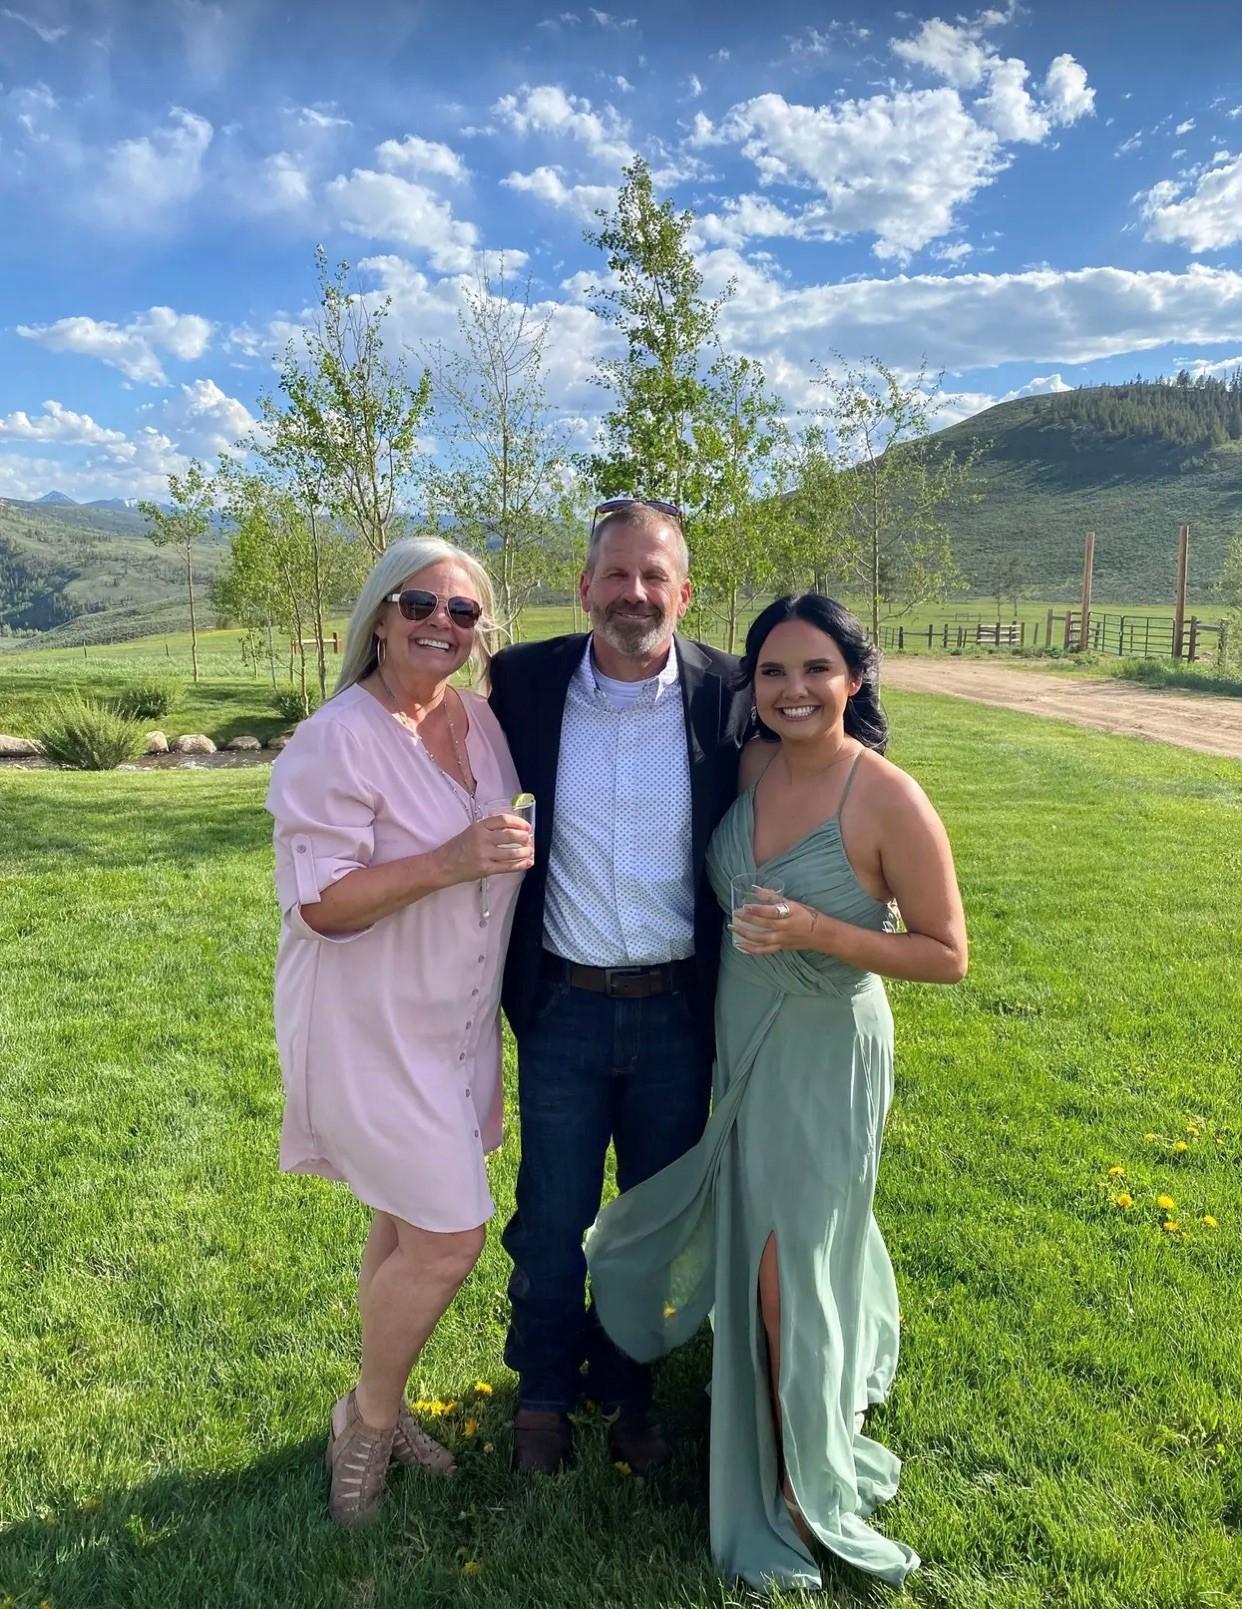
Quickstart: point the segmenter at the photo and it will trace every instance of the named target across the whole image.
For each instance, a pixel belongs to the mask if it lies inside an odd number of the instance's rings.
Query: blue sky
[[[37,496],[55,487],[77,498],[155,495],[193,453],[211,459],[248,427],[276,354],[306,314],[316,241],[357,265],[362,284],[393,296],[392,336],[409,347],[452,338],[461,291],[480,260],[524,276],[552,316],[549,397],[585,441],[604,400],[591,374],[609,339],[586,305],[602,265],[581,234],[634,152],[649,159],[663,192],[697,213],[695,243],[708,288],[737,284],[722,321],[729,346],[761,359],[791,410],[814,401],[813,368],[835,348],[914,372],[922,356],[945,373],[944,423],[1016,393],[1242,361],[1242,29],[1234,0],[1005,5],[970,11],[803,4],[627,5],[611,13],[560,0],[558,5],[219,0],[0,0],[0,496]]]

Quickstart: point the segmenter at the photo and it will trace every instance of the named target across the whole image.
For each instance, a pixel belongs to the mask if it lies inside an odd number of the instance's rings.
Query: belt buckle
[[[622,968],[608,968],[606,974],[606,997],[610,999],[623,999],[635,997],[624,994],[617,994],[614,985],[616,979],[621,978],[637,979],[652,969],[641,965]]]

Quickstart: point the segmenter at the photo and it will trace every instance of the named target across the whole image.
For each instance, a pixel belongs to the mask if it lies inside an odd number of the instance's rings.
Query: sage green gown
[[[835,958],[794,950],[757,958],[736,950],[725,928],[716,1011],[717,1054],[713,1112],[701,1140],[687,1155],[605,1207],[586,1245],[594,1300],[605,1329],[628,1355],[650,1361],[691,1338],[713,1309],[714,1343],[711,1392],[710,1531],[713,1556],[721,1572],[754,1585],[821,1586],[821,1572],[798,1539],[781,1498],[770,1404],[766,1338],[758,1304],[759,1259],[770,1236],[775,1237],[781,1294],[780,1390],[784,1456],[797,1505],[823,1546],[850,1563],[896,1585],[920,1562],[913,1549],[874,1530],[867,1517],[897,1490],[900,1459],[856,1427],[858,1412],[888,1396],[898,1357],[898,1300],[893,1270],[872,1209],[883,1126],[892,1094],[892,1019],[882,981]],[[861,887],[846,858],[836,816],[760,867],[753,860],[753,787],[739,796],[713,837],[707,861],[714,890],[728,912],[730,878],[746,870],[783,878],[785,895],[848,922],[878,930],[893,927],[892,912]]]

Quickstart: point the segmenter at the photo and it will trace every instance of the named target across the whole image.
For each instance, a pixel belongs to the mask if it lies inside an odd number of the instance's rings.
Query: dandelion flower
[[[1185,1153],[1189,1148],[1188,1141],[1180,1140],[1174,1142],[1171,1149],[1176,1153]]]
[[[1119,1179],[1125,1177],[1125,1169],[1119,1165],[1115,1165],[1108,1170],[1108,1177]]]
[[[1123,1192],[1114,1198],[1114,1204],[1120,1208],[1127,1209],[1133,1206],[1133,1198],[1131,1194],[1127,1192]]]
[[[1186,1126],[1186,1132],[1196,1138],[1201,1132],[1199,1126],[1192,1122],[1188,1122]]]
[[[1215,1217],[1209,1214],[1205,1214],[1200,1219],[1201,1224],[1209,1228],[1214,1228],[1218,1227],[1218,1222]]]
[[[1176,1220],[1168,1219],[1162,1225],[1163,1230],[1167,1233],[1173,1234],[1180,1231],[1181,1225]]]
[[[1159,1140],[1159,1136],[1153,1132],[1149,1132],[1145,1134],[1144,1139],[1146,1143],[1154,1143]]]
[[[488,1442],[483,1445],[482,1450],[484,1454],[490,1455],[495,1452],[494,1443]]]
[[[1168,1212],[1174,1210],[1176,1206],[1175,1200],[1169,1194],[1159,1194],[1156,1199],[1156,1205],[1160,1210]]]
[[[668,1319],[675,1316],[678,1310],[674,1305],[669,1304],[665,1304],[663,1308],[663,1318]]]
[[[469,1438],[475,1436],[478,1430],[478,1422],[474,1419],[468,1419],[465,1423],[463,1429],[464,1435]]]
[[[618,1460],[614,1462],[614,1468],[623,1475],[630,1475],[632,1472],[630,1464],[623,1460]]]
[[[482,1567],[480,1563],[471,1559],[463,1565],[462,1573],[467,1576],[471,1576],[478,1575],[481,1571]]]
[[[479,1380],[475,1382],[474,1389],[475,1394],[479,1396],[489,1396],[493,1395],[493,1389],[492,1385],[485,1381]]]

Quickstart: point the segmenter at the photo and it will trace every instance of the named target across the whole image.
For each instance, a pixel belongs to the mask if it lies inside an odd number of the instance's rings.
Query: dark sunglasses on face
[[[411,621],[420,622],[429,618],[442,600],[438,594],[422,589],[408,589],[385,596],[385,601],[397,604],[403,618]],[[444,598],[446,611],[453,625],[463,629],[472,629],[477,623],[482,613],[482,606],[475,600],[459,596]]]
[[[680,525],[683,513],[677,505],[664,500],[623,496],[606,500],[596,505],[593,514],[591,533],[592,538],[601,519],[629,508],[638,507],[649,507],[673,519]]]

